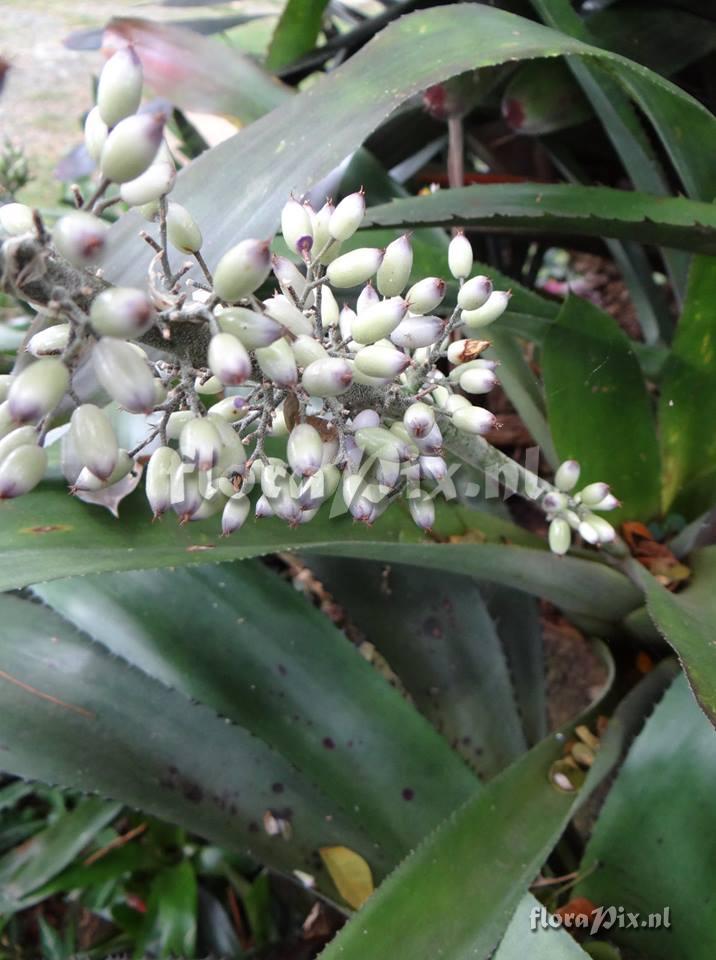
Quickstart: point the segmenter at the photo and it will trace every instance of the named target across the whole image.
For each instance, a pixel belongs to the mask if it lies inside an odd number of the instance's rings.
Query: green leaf
[[[623,519],[648,519],[658,514],[660,506],[659,453],[653,417],[644,380],[630,342],[614,319],[586,301],[572,296],[564,304],[557,322],[547,333],[543,355],[543,371],[550,425],[560,460],[575,459],[582,465],[580,484],[598,481],[608,482],[624,507],[609,516],[617,522]]]
[[[233,138],[201,156],[180,174],[174,193],[177,200],[187,203],[207,238],[202,251],[209,264],[243,236],[268,236],[274,229],[282,206],[290,193],[302,194],[313,187],[351,152],[405,100],[431,85],[469,70],[513,60],[575,54],[621,64],[625,76],[645,77],[645,84],[658,84],[662,98],[681,112],[685,148],[709,152],[712,119],[708,111],[682,91],[637,64],[502,10],[479,4],[458,4],[412,13],[393,22],[343,65]],[[139,218],[130,213],[113,226],[109,239],[115,254],[107,265],[108,278],[130,284],[145,279],[148,260],[136,242]],[[427,45],[441,53],[438,57],[424,56]],[[231,197],[229,206],[216,200]]]
[[[340,810],[274,750],[236,724],[229,724],[204,704],[194,704],[182,693],[170,689],[116,657],[55,614],[39,605],[5,595],[0,598],[2,676],[0,680],[3,720],[2,768],[18,776],[56,783],[84,791],[95,791],[184,827],[230,850],[246,853],[283,874],[298,868],[315,875],[319,889],[332,890],[326,874],[313,860],[317,847],[345,843],[365,857],[379,876],[395,861],[372,841],[353,813]],[[267,834],[262,821],[269,810],[289,825],[284,836]]]
[[[482,778],[492,777],[524,752],[527,747],[514,697],[506,657],[478,586],[467,577],[435,571],[425,572],[408,567],[339,559],[308,558],[308,564],[322,583],[388,663],[418,708]]]
[[[323,14],[329,0],[287,0],[270,43],[265,65],[270,69],[276,71],[291,64],[313,49],[321,29]]]
[[[137,960],[147,955],[147,950],[157,940],[159,948],[158,956],[162,958],[175,957],[194,957],[197,925],[198,894],[196,877],[192,866],[187,860],[159,871],[152,879],[151,891],[142,929],[135,945],[133,956]]]
[[[666,364],[661,384],[659,418],[663,471],[662,507],[664,513],[674,510],[692,519],[712,506],[716,500],[716,338],[713,319],[713,305],[716,300],[716,258],[700,257],[694,260],[689,278],[686,298],[669,359]]]
[[[290,586],[260,564],[249,562],[222,566],[91,576],[59,581],[34,589],[41,599],[123,661],[233,722],[275,750],[309,783],[317,785],[338,810],[349,811],[359,806],[363,826],[394,862],[478,787],[475,777],[417,712],[365,661],[337,628]]]
[[[0,907],[3,912],[11,911],[19,901],[32,891],[46,883],[64,869],[92,840],[101,829],[118,816],[122,805],[106,802],[97,798],[88,798],[80,801],[73,811],[59,816],[51,825],[38,833],[27,843],[5,855],[0,861]],[[8,735],[5,727],[4,736]]]
[[[632,563],[633,576],[645,591],[648,611],[658,630],[676,652],[689,679],[694,695],[709,718],[716,726],[716,649],[713,642],[713,625],[716,614],[716,547],[708,547],[693,554],[690,560],[692,576],[688,586],[682,592],[675,594],[667,590],[638,563]]]
[[[467,536],[469,542],[441,543],[427,540],[398,505],[388,510],[371,529],[355,523],[345,515],[331,519],[327,508],[313,521],[294,530],[274,519],[250,522],[232,539],[221,538],[216,518],[180,526],[172,516],[152,525],[141,494],[122,502],[120,522],[69,497],[63,484],[47,484],[26,496],[0,503],[0,527],[4,549],[0,554],[0,589],[6,590],[73,575],[98,572],[184,566],[249,558],[289,549],[404,563],[468,574],[512,586],[545,597],[561,607],[597,617],[619,619],[640,603],[640,595],[624,576],[594,560],[550,555],[543,540],[491,515],[454,507],[439,510],[434,533],[439,538]]]
[[[617,905],[626,912],[639,914],[640,925],[636,928],[614,924],[606,934],[609,939],[653,960],[671,960],[679,955],[694,960],[711,960],[716,949],[716,933],[713,922],[713,865],[716,860],[716,816],[713,799],[716,792],[716,734],[693,700],[684,677],[677,677],[629,752],[594,827],[580,869],[588,870],[599,864],[574,892],[598,904]],[[665,907],[669,910],[670,929],[648,929],[649,914],[661,914]]]
[[[607,187],[566,184],[511,183],[478,185],[436,192],[431,195],[394,200],[389,203],[369,208],[366,213],[366,225],[406,229],[413,226],[432,226],[482,228],[490,232],[555,236],[580,234],[588,236],[609,237],[711,254],[716,253],[716,211],[712,204],[679,197],[667,197]]]
[[[405,860],[323,952],[320,960],[405,960],[440,956],[448,960],[487,960],[530,884],[573,814],[618,761],[627,738],[633,735],[654,698],[662,692],[666,668],[655,671],[624,700],[610,722],[595,761],[581,789],[567,794],[557,789],[549,779],[550,765],[561,756],[563,740],[552,736],[523,756],[450,817]],[[563,732],[568,738],[572,726]]]
[[[541,914],[544,909],[538,900],[530,892],[522,898],[492,960],[524,960],[525,956],[529,956],[529,960],[582,960],[588,960],[588,956],[566,930],[561,928],[543,927],[541,923]]]
[[[574,80],[567,66],[561,61],[525,63],[515,73],[503,92],[501,106],[502,115],[512,130],[522,135],[541,136],[573,126],[591,118],[593,114],[589,103]]]

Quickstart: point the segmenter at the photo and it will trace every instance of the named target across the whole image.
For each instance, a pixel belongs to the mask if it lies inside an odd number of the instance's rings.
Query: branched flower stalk
[[[141,64],[129,46],[109,59],[100,77],[97,102],[86,121],[85,142],[99,169],[97,188],[87,201],[76,192],[78,209],[59,219],[49,234],[33,210],[18,203],[0,207],[2,288],[32,302],[39,311],[14,372],[0,380],[0,498],[16,497],[36,487],[47,470],[46,437],[59,412],[72,414],[62,441],[62,469],[73,493],[111,491],[146,463],[145,492],[155,518],[172,509],[184,523],[221,513],[223,534],[236,532],[251,514],[276,516],[293,526],[309,522],[336,493],[356,520],[371,524],[398,496],[405,496],[414,523],[427,531],[434,524],[436,495],[445,492],[449,472],[445,451],[485,470],[511,465],[550,520],[549,542],[554,553],[566,553],[575,531],[589,544],[608,544],[616,537],[612,526],[594,513],[619,505],[604,483],[591,484],[576,494],[579,466],[569,460],[558,469],[554,486],[525,471],[483,438],[496,424],[493,413],[472,401],[495,387],[497,363],[482,356],[490,341],[476,338],[508,308],[509,292],[495,290],[488,276],[472,276],[473,254],[468,238],[458,232],[449,245],[449,271],[459,283],[456,308],[446,318],[440,310],[447,286],[442,278],[425,277],[408,288],[414,258],[409,236],[402,236],[383,249],[365,247],[341,252],[364,220],[365,200],[362,190],[317,210],[292,196],[282,210],[281,234],[298,261],[273,255],[266,239],[241,239],[211,269],[202,255],[202,232],[187,209],[170,199],[176,169],[163,137],[164,117],[138,111],[142,88]],[[141,233],[154,251],[145,289],[108,286],[98,270],[110,241],[100,212],[119,200],[138,209],[159,233]],[[99,395],[107,395],[123,409],[146,418],[146,436],[130,450],[121,449]],[[286,435],[286,457],[270,456],[268,438]],[[256,293],[273,273],[276,293],[260,301]],[[173,272],[169,248],[193,258]],[[80,395],[79,375],[90,371],[93,389]],[[349,305],[342,294],[358,287],[361,293]],[[185,276],[195,264],[201,271],[201,282]]]

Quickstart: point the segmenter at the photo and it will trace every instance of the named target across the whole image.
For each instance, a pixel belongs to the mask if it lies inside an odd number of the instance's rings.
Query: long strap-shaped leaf
[[[562,754],[563,740],[554,736],[540,743],[447,820],[396,870],[322,954],[320,960],[411,960],[440,957],[444,960],[487,960],[524,894],[573,813],[615,765],[628,739],[636,732],[653,701],[660,696],[668,679],[673,675],[673,664],[666,662],[630,693],[612,718],[595,761],[581,790],[564,794],[551,783],[548,775],[551,763]]]
[[[198,158],[177,180],[176,199],[187,203],[205,235],[204,255],[210,264],[233,243],[246,236],[267,236],[274,231],[281,206],[290,192],[301,193],[311,188],[356,148],[405,100],[428,86],[468,70],[514,60],[565,55],[577,55],[620,65],[625,76],[636,76],[659,89],[663,98],[681,113],[685,149],[710,151],[716,137],[712,116],[697,101],[647,69],[624,58],[499,9],[477,4],[457,4],[414,13],[393,23],[337,70],[231,139]],[[135,241],[140,221],[130,213],[113,228],[109,242],[114,252],[105,267],[110,280],[127,283],[143,282],[149,257],[143,257]]]

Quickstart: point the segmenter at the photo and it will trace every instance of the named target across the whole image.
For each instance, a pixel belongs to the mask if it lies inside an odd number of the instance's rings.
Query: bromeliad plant
[[[0,442],[0,585],[24,594],[0,597],[1,767],[9,773],[112,799],[78,801],[0,860],[6,944],[21,940],[23,918],[47,896],[62,894],[112,925],[114,944],[167,957],[267,947],[249,892],[263,866],[356,916],[326,949],[325,958],[521,957],[542,948],[552,956],[710,957],[714,951],[707,904],[713,878],[713,765],[716,671],[710,642],[715,561],[709,542],[715,463],[712,426],[694,413],[713,409],[716,380],[712,325],[716,125],[710,113],[676,86],[590,37],[591,22],[563,3],[541,0],[534,7],[556,29],[468,2],[400,18],[330,76],[295,95],[238,54],[244,120],[272,111],[176,174],[163,114],[141,108],[142,66],[129,48],[108,60],[84,134],[98,177],[54,225],[20,203],[1,207],[3,287],[28,305],[33,320],[21,352],[5,369]],[[448,112],[449,189],[412,197],[359,147],[397,107],[425,89],[481,68],[563,54],[571,72],[551,71],[541,91],[573,74],[579,117],[599,118],[637,192],[580,186],[577,165],[559,153],[566,183],[458,186],[455,151],[467,107],[457,100]],[[559,305],[473,258],[484,231],[495,235],[602,236],[629,281],[643,338],[636,342],[598,307],[572,296]],[[593,640],[598,667],[581,715],[548,735],[540,613],[534,597],[548,601]],[[610,924],[580,940],[530,927],[530,918],[572,899],[579,913],[613,905],[636,915],[671,909],[670,932]],[[144,890],[153,847],[119,803],[180,825],[183,849],[160,857],[161,883],[141,924],[128,908]],[[497,379],[541,451],[540,476],[503,453],[493,392]],[[678,330],[658,299],[643,243],[654,245],[681,311]],[[588,838],[574,814],[626,756]],[[518,527],[488,490],[500,483],[540,508]],[[217,932],[235,917],[239,898],[251,937],[206,939],[207,902]],[[363,657],[318,609],[339,603]],[[524,98],[525,79],[507,70],[502,102]],[[189,837],[198,834],[228,852],[201,858]],[[86,844],[85,861],[117,855],[88,875],[72,861]],[[226,864],[230,895],[210,878],[211,859]],[[666,147],[662,157],[643,134],[642,115]],[[294,20],[300,2],[288,2],[277,36]],[[480,84],[465,76],[454,88],[478,96]],[[311,3],[314,42],[324,5]],[[79,500],[120,509],[119,521]],[[690,688],[660,638],[677,651]],[[664,195],[678,179],[688,198]],[[357,150],[345,178],[333,171]],[[121,204],[135,209],[108,226]],[[246,558],[276,554],[270,565]]]

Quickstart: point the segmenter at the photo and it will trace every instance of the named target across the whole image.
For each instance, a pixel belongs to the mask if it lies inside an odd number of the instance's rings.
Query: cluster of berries
[[[621,504],[610,491],[609,486],[602,482],[590,483],[579,491],[575,491],[581,472],[579,462],[568,460],[561,464],[555,474],[554,482],[556,489],[548,492],[540,500],[549,521],[549,543],[552,551],[559,555],[566,554],[571,544],[573,531],[577,532],[585,542],[591,545],[610,544],[616,539],[616,532],[613,526],[603,518],[596,515],[595,511],[606,512],[618,508]]]
[[[85,128],[86,147],[98,164],[101,181],[92,199],[57,221],[49,238],[34,212],[20,203],[0,207],[0,226],[12,243],[32,234],[45,241],[49,258],[62,258],[96,282],[108,239],[108,224],[99,215],[106,205],[120,200],[160,226],[159,240],[144,235],[155,251],[147,290],[107,286],[96,293],[86,311],[70,298],[57,296],[44,307],[45,324],[25,345],[35,361],[0,380],[0,499],[31,491],[47,471],[45,440],[49,425],[72,414],[62,441],[62,467],[74,493],[110,491],[146,467],[146,495],[156,517],[172,508],[184,522],[221,513],[224,534],[240,529],[252,510],[251,491],[261,489],[253,508],[257,516],[274,515],[293,525],[308,522],[337,491],[354,518],[371,524],[396,497],[404,493],[414,522],[428,530],[434,521],[434,499],[449,471],[442,454],[444,428],[482,436],[495,425],[494,415],[468,398],[485,394],[496,384],[495,362],[481,357],[489,342],[472,337],[504,313],[510,293],[494,290],[489,277],[472,275],[473,251],[465,235],[457,234],[449,244],[449,269],[459,286],[455,309],[439,312],[447,290],[444,280],[431,276],[409,285],[414,256],[408,235],[382,249],[367,247],[341,251],[365,219],[363,191],[317,209],[292,197],[283,207],[280,230],[294,257],[272,256],[268,240],[246,238],[222,255],[212,272],[202,257],[202,232],[186,208],[168,198],[175,181],[174,163],[164,139],[164,117],[140,111],[142,68],[131,47],[117,52],[105,65]],[[132,450],[122,449],[106,411],[78,396],[77,372],[92,373],[91,401],[106,393],[121,408],[146,419],[146,435]],[[579,514],[580,534],[592,522],[571,499],[543,505],[553,516],[549,540],[560,553],[566,539],[559,525]],[[178,349],[186,330],[204,332],[203,353]],[[286,434],[286,459],[268,455],[266,440]],[[194,258],[173,275],[169,264],[168,246]],[[278,289],[262,300],[257,293],[272,272]],[[184,278],[193,265],[203,272],[202,282]],[[360,287],[351,305],[337,298]]]

